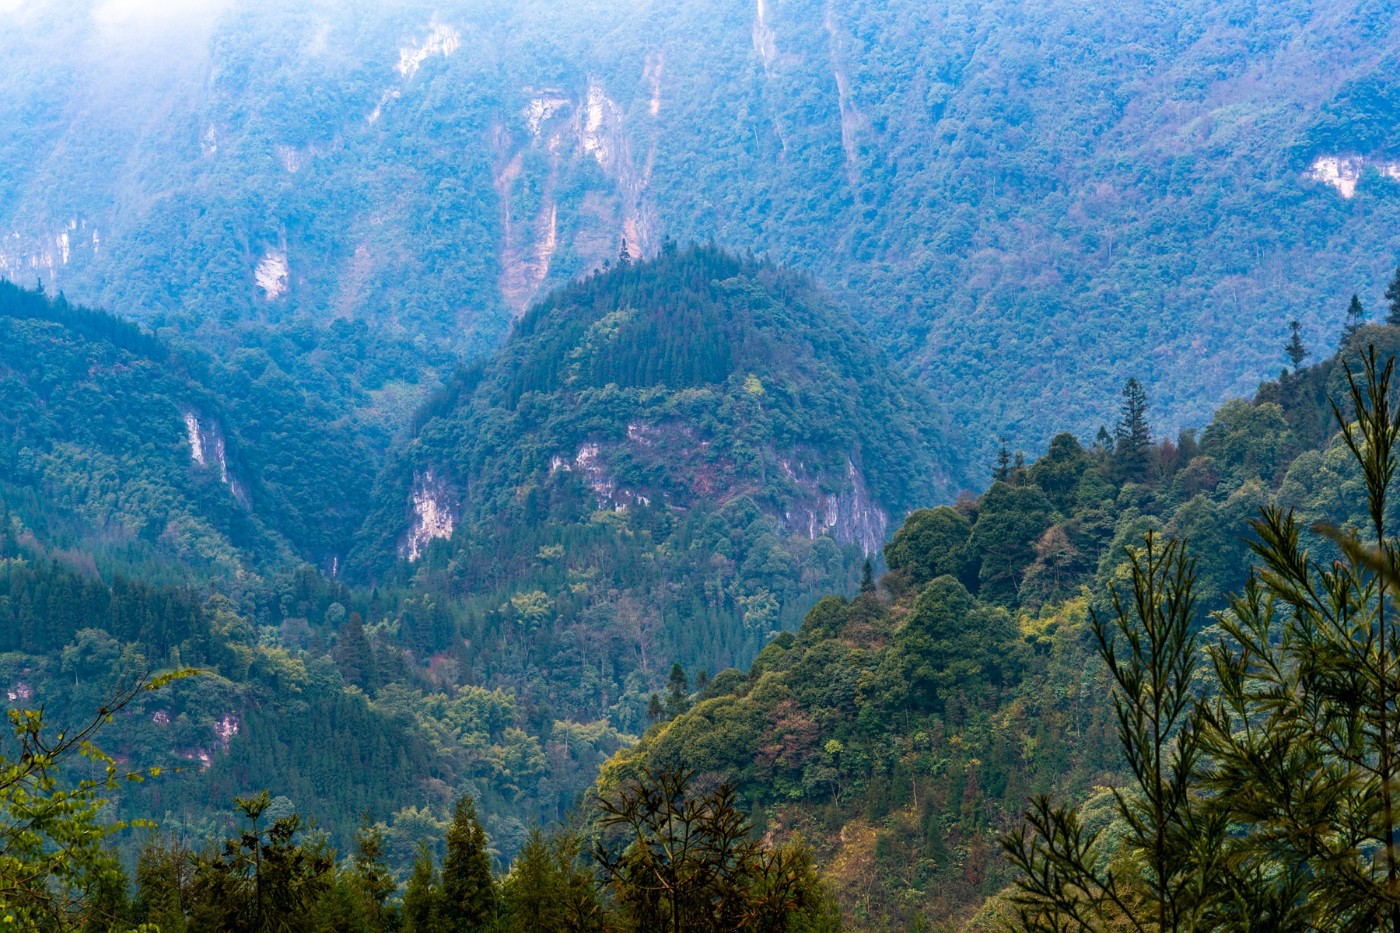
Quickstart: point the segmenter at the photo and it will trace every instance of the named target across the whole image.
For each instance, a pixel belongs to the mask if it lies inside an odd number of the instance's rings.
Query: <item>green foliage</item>
[[[1222,637],[1206,649],[1210,662],[1203,684],[1194,630],[1194,569],[1177,542],[1132,555],[1132,609],[1115,597],[1117,638],[1098,625],[1100,652],[1115,677],[1120,746],[1133,779],[1128,790],[1115,792],[1126,836],[1114,846],[1086,827],[1078,808],[1055,808],[1045,796],[1035,798],[1025,828],[1005,840],[1017,868],[1021,922],[1030,930],[1100,929],[1109,924],[1141,930],[1250,929],[1400,930],[1400,876],[1395,851],[1393,708],[1400,641],[1394,634],[1391,588],[1398,584],[1396,539],[1386,531],[1400,422],[1389,393],[1394,360],[1381,367],[1371,347],[1360,383],[1349,369],[1350,411],[1334,408],[1342,439],[1364,477],[1365,528],[1315,525],[1341,552],[1330,565],[1313,563],[1294,513],[1268,505],[1253,522],[1258,567],[1215,619]]]
[[[0,922],[16,930],[60,929],[82,924],[107,925],[118,923],[126,883],[118,860],[106,845],[110,837],[129,825],[102,814],[110,794],[126,783],[161,776],[159,767],[145,772],[120,770],[115,759],[99,749],[94,740],[98,732],[142,694],[156,691],[195,672],[180,671],[131,681],[109,696],[86,723],[56,734],[45,725],[43,709],[10,709],[8,716],[13,735],[8,747],[0,746]]]
[[[840,929],[828,900],[813,871],[807,851],[795,846],[774,850],[753,839],[752,827],[737,806],[733,787],[721,786],[706,794],[692,791],[693,774],[679,771],[643,772],[637,781],[622,786],[615,797],[600,797],[602,839],[595,854],[604,874],[604,888],[619,910],[620,929],[640,931],[796,931]]]
[[[499,896],[493,874],[484,831],[477,817],[474,802],[468,795],[457,800],[445,837],[446,853],[442,868],[438,921],[443,930],[474,931],[490,929],[496,918]]]
[[[963,514],[945,505],[934,509],[919,509],[907,516],[883,551],[890,571],[904,573],[913,585],[920,586],[936,577],[948,575],[962,579],[968,568],[968,540],[972,531],[972,524]]]

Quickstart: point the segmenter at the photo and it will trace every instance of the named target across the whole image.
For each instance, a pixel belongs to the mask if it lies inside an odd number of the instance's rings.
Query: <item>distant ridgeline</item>
[[[865,556],[877,554],[894,522],[916,505],[950,500],[966,478],[939,464],[958,463],[958,447],[930,399],[894,370],[852,322],[805,278],[713,247],[668,248],[649,262],[626,262],[553,293],[522,318],[506,346],[487,365],[458,377],[380,478],[352,565],[354,572],[467,601],[472,649],[462,659],[477,679],[493,683],[511,668],[549,672],[536,683],[514,680],[518,689],[627,728],[641,728],[650,684],[677,659],[693,670],[747,662],[776,631],[791,630],[821,592],[853,586]]]
[[[1224,594],[1242,589],[1250,563],[1246,523],[1266,502],[1294,508],[1304,529],[1319,520],[1365,525],[1359,469],[1333,424],[1328,398],[1346,398],[1345,370],[1336,357],[1261,386],[1254,400],[1226,403],[1203,431],[1152,443],[1137,388],[1126,393],[1124,418],[1115,434],[1087,448],[1069,433],[1056,436],[1045,455],[1027,466],[1005,457],[995,483],[978,500],[911,513],[885,548],[890,573],[853,599],[834,595],[817,602],[796,633],[775,637],[748,671],[724,670],[693,694],[683,680],[639,745],[608,763],[598,786],[608,792],[643,766],[697,768],[704,780],[735,782],[767,831],[811,841],[847,915],[870,929],[898,929],[916,921],[965,920],[1012,877],[996,839],[1019,821],[1030,793],[1047,791],[1086,804],[1090,829],[1108,824],[1119,753],[1107,674],[1093,647],[1088,613],[1109,609],[1108,591],[1128,578],[1123,547],[1140,543],[1148,529],[1183,538],[1198,563],[1198,590],[1206,610],[1222,608]],[[1359,348],[1373,343],[1383,358],[1400,352],[1400,327],[1364,326],[1346,339],[1343,356],[1359,371]],[[1322,565],[1337,550],[1320,538],[1309,545]],[[985,917],[1008,905],[994,900]]]

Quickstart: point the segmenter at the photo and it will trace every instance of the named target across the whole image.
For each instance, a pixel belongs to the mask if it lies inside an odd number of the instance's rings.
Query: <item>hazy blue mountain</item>
[[[1397,251],[1392,73],[1397,49],[1393,3],[1146,2],[1102,10],[1056,3],[783,2],[374,4],[207,3],[190,5],[56,4],[23,0],[0,14],[0,127],[0,272],[23,281],[41,276],[77,297],[138,316],[167,316],[207,332],[225,320],[366,318],[408,351],[423,339],[470,352],[495,346],[534,296],[616,257],[623,237],[636,253],[709,236],[807,271],[851,296],[859,318],[962,419],[980,426],[973,445],[984,454],[1001,432],[1033,448],[1047,441],[1051,424],[1087,432],[1113,417],[1112,394],[1129,374],[1145,379],[1162,422],[1202,421],[1219,401],[1277,372],[1286,319],[1298,315],[1315,350],[1331,349],[1352,289],[1374,310]]]

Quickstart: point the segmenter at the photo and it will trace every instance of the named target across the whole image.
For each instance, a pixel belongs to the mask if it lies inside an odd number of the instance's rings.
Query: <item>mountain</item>
[[[931,400],[894,369],[845,313],[805,277],[711,247],[668,248],[652,260],[624,263],[553,293],[523,316],[504,348],[481,368],[463,374],[425,411],[418,431],[381,476],[350,570],[464,601],[473,622],[471,669],[488,682],[505,675],[518,692],[548,696],[550,705],[631,728],[644,727],[647,698],[673,661],[693,670],[748,662],[774,632],[792,628],[820,591],[853,585],[864,556],[877,554],[892,523],[917,504],[949,498],[966,480],[945,465],[960,462],[959,446]],[[525,652],[517,642],[522,628],[533,635]]]
[[[1163,424],[1202,422],[1221,401],[1276,373],[1288,318],[1301,319],[1309,345],[1331,352],[1350,290],[1375,308],[1397,252],[1393,69],[1399,42],[1386,4],[1191,0],[1123,6],[1106,18],[1073,2],[952,4],[799,0],[611,6],[541,2],[349,4],[69,4],[24,0],[1,11],[0,54],[10,66],[0,81],[1,274],[30,284],[36,276],[80,299],[145,319],[168,320],[218,346],[226,323],[291,321],[315,331],[340,318],[366,321],[401,353],[429,355],[434,340],[471,355],[496,347],[533,299],[616,256],[622,239],[644,256],[666,242],[717,239],[809,273],[847,295],[861,322],[963,422],[989,426],[969,441],[988,460],[998,436],[1039,449],[1054,426],[1086,434],[1114,418],[1112,394],[1132,374],[1149,382]],[[426,388],[448,370],[426,362],[417,370]]]
[[[929,397],[899,373],[831,298],[804,276],[711,247],[690,247],[619,265],[552,293],[521,319],[507,344],[487,362],[459,373],[414,416],[412,433],[391,443],[370,418],[339,414],[358,397],[352,381],[336,382],[295,366],[299,347],[372,356],[373,337],[347,322],[312,338],[294,327],[245,332],[252,344],[215,358],[168,327],[161,333],[10,285],[0,285],[0,400],[6,403],[0,478],[0,683],[16,703],[43,702],[60,722],[75,720],[124,669],[190,664],[204,670],[163,699],[137,704],[114,728],[114,751],[179,774],[123,795],[123,812],[213,831],[229,822],[232,797],[270,787],[347,845],[360,812],[370,805],[392,839],[391,861],[405,867],[417,840],[436,833],[457,793],[473,793],[503,859],[522,844],[528,822],[559,818],[596,777],[598,766],[651,722],[649,708],[676,664],[694,673],[749,663],[774,633],[794,628],[820,593],[851,590],[901,514],[962,487],[959,445]],[[352,790],[345,781],[367,768],[375,773]]]
[[[332,569],[363,516],[373,461],[364,438],[302,385],[296,382],[263,349],[245,348],[217,361],[188,346],[177,346],[125,320],[0,282],[0,333],[6,346],[0,362],[0,499],[44,546],[70,549],[119,567],[209,578],[234,579],[307,560]]]
[[[1196,565],[1199,640],[1212,645],[1222,634],[1207,612],[1225,608],[1225,594],[1242,592],[1252,560],[1247,523],[1266,503],[1295,510],[1301,528],[1328,521],[1357,527],[1365,522],[1360,470],[1331,418],[1329,398],[1346,398],[1345,364],[1360,372],[1360,348],[1373,344],[1385,359],[1400,350],[1400,328],[1371,326],[1355,335],[1343,354],[1261,385],[1252,400],[1227,402],[1202,431],[1155,443],[1143,457],[1101,446],[1086,449],[1070,434],[1058,434],[1043,457],[1010,471],[976,500],[912,512],[885,547],[890,573],[854,598],[836,594],[818,601],[795,633],[778,635],[746,671],[725,670],[671,708],[670,715],[602,769],[598,792],[608,795],[645,768],[694,768],[701,782],[732,781],[768,839],[801,838],[811,843],[851,925],[872,930],[969,921],[986,905],[975,929],[992,929],[1008,902],[996,896],[1013,878],[997,838],[1021,824],[1029,795],[1044,793],[1085,803],[1086,828],[1116,836],[1110,789],[1127,783],[1119,751],[1109,675],[1095,648],[1089,614],[1112,615],[1111,590],[1128,585],[1127,546],[1140,546],[1147,531],[1183,540]],[[1334,543],[1310,533],[1306,544],[1320,566],[1341,555]]]

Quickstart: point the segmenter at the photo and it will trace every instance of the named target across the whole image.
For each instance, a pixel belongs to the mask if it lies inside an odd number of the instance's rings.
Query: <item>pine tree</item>
[[[681,664],[674,663],[669,675],[666,704],[669,715],[675,717],[686,711],[689,706],[688,696],[690,691],[689,680]]]
[[[356,845],[351,864],[350,878],[358,908],[366,922],[366,929],[374,933],[395,927],[392,909],[388,905],[389,898],[397,891],[397,883],[386,861],[386,841],[383,825],[371,822],[367,813],[362,819],[356,835]]]
[[[1295,372],[1297,372],[1308,355],[1308,351],[1302,341],[1301,336],[1301,326],[1299,321],[1295,319],[1289,323],[1291,337],[1289,343],[1283,348]]]
[[[446,833],[446,851],[442,873],[441,915],[445,929],[457,933],[470,933],[488,929],[496,917],[498,894],[492,871],[486,836],[477,816],[473,798],[464,794],[456,802],[452,821]]]
[[[621,243],[618,259],[618,267],[624,267],[629,266],[633,260],[625,237],[623,237]]]
[[[1344,346],[1354,337],[1364,324],[1365,320],[1365,312],[1358,295],[1354,293],[1351,298],[1348,308],[1340,342]]]
[[[1002,437],[1000,441],[1000,445],[997,455],[996,464],[993,470],[993,482],[1008,482],[1011,476],[1012,466],[1012,456],[1006,445],[1006,438]]]
[[[1115,453],[1119,475],[1126,480],[1140,480],[1146,473],[1151,442],[1151,434],[1146,415],[1148,405],[1146,391],[1136,378],[1130,378],[1124,385],[1120,420],[1115,429]]]
[[[437,918],[440,912],[441,891],[428,842],[420,841],[411,873],[406,886],[402,904],[402,933],[438,933]]]
[[[860,586],[860,592],[863,594],[875,593],[876,585],[874,580],[873,567],[871,560],[867,557],[864,562],[862,569],[862,576]]]
[[[1385,297],[1388,303],[1388,313],[1385,323],[1391,326],[1400,326],[1400,267],[1398,265],[1385,293]]]
[[[647,714],[650,721],[654,723],[659,721],[665,717],[665,710],[661,700],[657,694],[653,693],[650,698]]]

